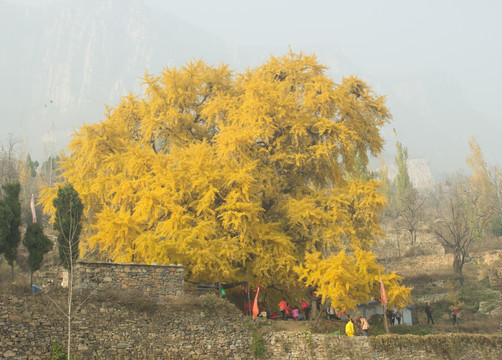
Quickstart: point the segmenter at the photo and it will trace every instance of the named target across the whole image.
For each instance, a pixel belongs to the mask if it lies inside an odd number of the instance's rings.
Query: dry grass
[[[25,273],[21,272],[17,266],[15,266],[14,271],[14,282],[12,279],[12,275],[10,266],[2,258],[2,262],[0,264],[0,292],[4,294],[9,294],[21,296],[28,295],[32,293],[30,286],[29,276]]]
[[[198,313],[202,312],[209,316],[227,316],[230,314],[240,314],[240,311],[231,303],[225,299],[213,294],[201,295],[193,295],[189,294],[182,297],[176,297],[160,303],[154,301],[145,296],[135,296],[131,294],[120,293],[112,291],[100,290],[93,295],[89,300],[91,302],[114,304],[124,306],[139,312],[146,312],[152,314],[161,309],[171,313]]]
[[[458,324],[438,324],[433,327],[433,333],[455,333],[478,334],[492,334],[499,331],[500,327],[500,318],[486,318],[482,320],[468,320],[460,319]]]
[[[486,238],[481,242],[477,242],[473,243],[472,247],[472,251],[474,252],[481,251],[498,250],[502,249],[502,237],[496,237],[492,235]]]

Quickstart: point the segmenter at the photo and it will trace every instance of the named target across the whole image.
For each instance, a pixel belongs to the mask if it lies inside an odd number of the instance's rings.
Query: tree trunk
[[[311,319],[315,319],[319,311],[318,312],[317,306],[317,302],[314,298],[314,300],[311,300],[311,306],[310,315]]]
[[[454,256],[453,266],[456,273],[460,278],[462,276],[462,272],[463,264],[461,254],[457,253],[455,253]]]
[[[383,309],[383,316],[384,327],[387,335],[388,333],[389,335],[389,329],[387,315],[386,311],[386,307],[384,304]]]
[[[68,360],[72,359],[71,358],[71,328],[72,306],[72,302],[73,270],[73,263],[72,265],[71,260],[70,258],[71,268],[68,272],[68,308],[67,323],[68,329],[67,338],[68,336],[67,343],[67,355]]]
[[[463,285],[463,268],[464,262],[461,254],[457,253],[455,253],[454,256],[453,266],[456,274],[457,274],[460,284],[461,285]]]
[[[249,285],[248,272],[247,265],[246,267],[246,274],[247,292],[247,296],[248,302],[246,304],[246,314],[247,316],[251,315],[249,311],[250,296],[250,292],[251,290]]]

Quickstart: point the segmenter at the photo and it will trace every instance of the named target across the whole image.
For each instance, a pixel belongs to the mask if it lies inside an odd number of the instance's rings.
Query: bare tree
[[[9,140],[7,145],[5,147],[2,143],[0,150],[0,184],[14,183],[19,180],[19,169],[20,161],[16,153],[16,147],[20,140],[15,139],[12,135],[9,135]]]
[[[470,260],[470,251],[473,243],[481,240],[490,216],[490,210],[483,206],[480,195],[471,185],[469,178],[459,174],[448,179],[438,186],[434,196],[436,221],[433,226],[434,232],[445,249],[454,254],[453,268],[462,283],[463,277],[463,267],[466,262]]]
[[[403,200],[400,205],[400,211],[399,222],[402,228],[408,231],[412,245],[416,244],[417,231],[421,222],[423,222],[423,210],[425,202],[425,198],[415,189],[410,187],[403,196]]]
[[[502,174],[501,170],[496,167],[492,167],[488,172],[489,181],[492,189],[493,199],[492,197],[493,203],[492,226],[492,231],[494,235],[498,236],[502,236]]]

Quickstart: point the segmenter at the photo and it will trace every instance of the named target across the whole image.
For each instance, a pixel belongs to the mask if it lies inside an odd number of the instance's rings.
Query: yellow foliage
[[[380,278],[383,283],[387,294],[388,306],[401,308],[411,301],[410,294],[411,289],[399,284],[402,278],[393,272],[389,274],[384,273],[384,268],[376,263],[374,254],[356,247],[354,251],[349,253],[344,247],[337,253],[332,252],[326,256],[317,251],[306,253],[306,260],[304,264],[295,268],[301,279],[305,281],[307,285],[315,286],[317,295],[322,296],[323,300],[330,299],[333,307],[346,310],[355,308],[358,304],[372,301],[380,300]]]
[[[384,145],[378,129],[391,118],[383,99],[357,77],[349,77],[336,84],[325,74],[325,67],[319,64],[314,56],[291,52],[240,74],[234,74],[224,65],[212,68],[201,61],[192,62],[181,68],[166,68],[158,77],[147,73],[144,78],[145,96],[128,95],[97,124],[84,125],[74,134],[68,150],[70,155],[62,160],[62,177],[73,184],[85,205],[83,249],[110,260],[184,264],[187,277],[200,280],[219,279],[223,281],[242,280],[247,273],[252,284],[286,284],[296,282],[294,267],[314,268],[313,254],[337,254],[325,266],[353,266],[344,251],[368,250],[380,232],[378,217],[385,203],[376,181],[354,180],[356,156],[367,163],[369,154],[377,155]],[[49,214],[56,189],[45,189],[42,201]],[[362,293],[372,287],[356,290]],[[304,275],[310,284],[315,281]]]
[[[470,185],[477,198],[477,207],[481,207],[480,212],[483,212],[487,214],[491,214],[496,206],[495,203],[497,196],[491,180],[488,167],[483,155],[481,148],[477,142],[476,138],[473,136],[469,142],[470,153],[466,160],[467,163],[473,173],[470,179]]]

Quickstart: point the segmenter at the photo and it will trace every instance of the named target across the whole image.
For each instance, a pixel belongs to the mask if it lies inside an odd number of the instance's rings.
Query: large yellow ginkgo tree
[[[231,72],[227,66],[210,67],[202,61],[192,62],[181,68],[166,68],[158,77],[147,73],[144,77],[145,92],[141,97],[131,94],[123,98],[115,108],[110,108],[103,122],[83,126],[76,131],[61,164],[63,181],[71,182],[85,205],[84,235],[81,241],[82,251],[89,256],[121,262],[184,263],[187,278],[194,280],[240,281],[248,277],[253,284],[284,286],[300,280],[318,287],[320,294],[346,300],[348,307],[373,295],[375,274],[380,269],[370,251],[375,237],[382,235],[377,218],[386,204],[377,181],[357,178],[356,160],[368,164],[368,156],[379,155],[384,145],[379,129],[391,119],[383,97],[376,95],[367,84],[352,75],[336,85],[313,55],[290,53],[278,58],[272,57],[262,65],[242,73]],[[384,275],[389,290],[402,304],[409,299],[409,290]],[[52,199],[58,189],[47,188],[42,200],[48,213],[52,213]],[[339,273],[340,267],[352,267],[359,270]],[[340,294],[342,287],[351,296]]]

